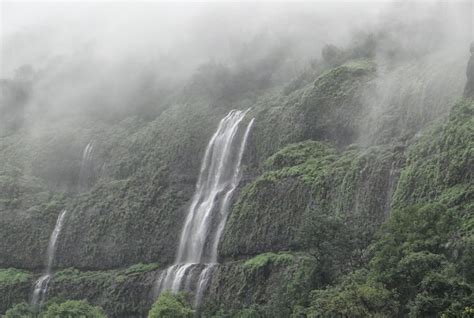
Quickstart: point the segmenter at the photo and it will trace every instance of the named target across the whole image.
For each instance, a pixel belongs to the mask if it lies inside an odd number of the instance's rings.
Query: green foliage
[[[363,262],[363,251],[371,242],[376,231],[386,216],[395,182],[396,174],[394,170],[402,162],[398,147],[375,147],[363,150],[353,146],[341,153],[326,143],[307,141],[287,146],[269,158],[265,164],[266,172],[243,189],[228,221],[221,248],[221,254],[226,255],[244,254],[251,255],[278,250],[304,250],[312,254],[318,262],[318,267],[326,284],[341,273],[340,272]]]
[[[47,308],[40,310],[37,308],[26,303],[21,303],[17,304],[7,311],[3,317],[8,318],[106,318],[107,316],[101,307],[90,305],[86,300],[68,300],[60,303],[49,302]]]
[[[105,285],[110,281],[114,280],[118,273],[114,270],[104,271],[81,271],[77,269],[71,268],[67,268],[55,273],[54,278],[53,278],[55,282],[60,283],[66,282],[69,284],[79,284],[83,283],[87,281],[90,284],[98,285],[96,284]]]
[[[290,317],[292,306],[305,304],[310,290],[314,287],[311,282],[314,269],[314,259],[306,254],[300,253],[265,253],[249,259],[221,264],[215,271],[202,306],[199,312],[202,317],[233,317],[237,315],[259,315],[255,317]]]
[[[9,308],[15,304],[17,304],[27,300],[31,292],[31,286],[33,282],[34,275],[28,271],[12,268],[5,269],[0,269],[0,314],[5,312]]]
[[[455,266],[447,266],[442,269],[437,271],[434,269],[427,274],[423,279],[418,293],[413,300],[410,301],[409,308],[410,317],[433,316],[440,314],[445,317],[469,317],[463,314],[464,311],[472,302],[473,289],[455,272]]]
[[[105,313],[101,308],[96,306],[92,306],[85,301],[69,300],[59,304],[54,303],[50,304],[42,316],[42,318],[81,318],[105,318],[107,317]]]
[[[0,269],[0,285],[4,285],[20,283],[28,282],[31,278],[31,273],[30,273],[26,271],[13,268],[9,268],[7,269]]]
[[[148,315],[149,318],[189,318],[193,316],[194,312],[189,305],[186,300],[184,294],[173,294],[169,292],[163,292],[159,297],[152,307]]]
[[[156,270],[160,268],[160,264],[156,263],[151,263],[147,264],[139,263],[140,264],[135,264],[127,268],[124,272],[125,275],[135,274],[152,271]]]
[[[409,311],[412,316],[429,315],[447,310],[451,310],[452,306],[460,308],[470,303],[465,301],[473,291],[469,284],[463,283],[462,272],[457,272],[452,269],[456,268],[459,254],[464,254],[466,246],[456,243],[459,239],[458,233],[462,220],[461,216],[456,210],[437,203],[425,205],[394,211],[389,220],[382,230],[382,234],[379,240],[374,244],[374,256],[371,262],[372,275],[375,279],[384,283],[390,288],[397,290],[401,304],[411,303]]]
[[[222,309],[217,311],[212,317],[213,318],[258,318],[267,317],[259,312],[263,309],[256,305],[250,306],[252,307],[233,311],[226,311]]]
[[[358,271],[343,277],[340,283],[334,287],[330,287],[320,290],[314,290],[311,294],[311,304],[305,313],[307,317],[337,317],[341,316],[346,317],[393,317],[397,311],[398,304],[394,299],[394,295],[388,290],[384,288],[382,284],[371,281],[367,281],[367,273],[364,271]]]
[[[271,264],[278,266],[282,266],[290,264],[293,260],[293,256],[291,254],[281,253],[277,254],[269,252],[269,253],[260,254],[246,261],[243,265],[244,267],[251,268],[255,270],[260,269]]]
[[[459,240],[458,232],[462,219],[455,209],[450,209],[440,203],[432,203],[393,211],[388,221],[382,228],[379,238],[371,247],[372,256],[368,272],[358,276],[347,276],[338,284],[325,290],[315,290],[312,294],[312,302],[307,315],[337,315],[390,317],[400,313],[412,317],[436,316],[442,313],[447,317],[455,317],[462,316],[463,309],[471,305],[473,292],[472,284],[463,275],[463,271],[458,271],[460,255],[464,255],[466,246],[455,242]]]
[[[428,202],[434,200],[444,192],[452,187],[461,187],[470,183],[473,177],[474,155],[474,101],[462,100],[453,107],[448,120],[444,123],[434,126],[422,133],[422,135],[408,150],[407,164],[400,177],[399,184],[395,193],[393,205],[397,207],[409,206],[419,202]]]
[[[37,316],[37,312],[36,312],[35,308],[24,302],[22,303],[16,304],[16,305],[9,309],[4,313],[6,314],[1,317],[5,318],[32,318]]]
[[[149,290],[148,286],[152,285],[156,278],[156,271],[160,266],[155,263],[148,264],[136,264],[124,269],[84,271],[73,268],[67,268],[56,272],[51,281],[48,290],[48,299],[57,303],[69,299],[73,299],[78,300],[85,299],[95,305],[100,305],[109,315],[114,316],[126,315],[127,316],[146,315],[151,305],[148,295]],[[30,280],[26,285],[26,294],[20,299],[27,299],[31,292],[31,287],[34,282]]]
[[[354,278],[356,274],[347,275],[335,285],[324,289],[317,289],[312,292],[312,301],[306,312],[308,316],[319,316],[390,317],[394,316],[427,317],[435,316],[450,317],[469,317],[468,312],[472,306],[473,284],[472,258],[473,245],[473,216],[472,157],[474,134],[472,102],[463,101],[454,107],[448,120],[427,130],[408,150],[408,160],[402,171],[395,193],[392,211],[388,220],[382,227],[375,241],[367,250],[370,262],[364,275]],[[301,307],[295,307],[295,313],[305,311]],[[323,224],[324,218],[316,220]],[[326,231],[332,226],[323,226]],[[320,237],[325,232],[316,232]],[[316,225],[309,228],[317,229]]]
[[[326,144],[314,141],[306,141],[300,143],[289,145],[267,159],[265,163],[266,170],[279,170],[288,167],[298,166],[307,162],[310,160],[314,160],[321,159],[321,162],[316,163],[322,166],[327,165],[330,161],[335,159],[336,155],[335,149]],[[310,163],[316,165],[314,161]]]
[[[127,277],[132,277],[143,273],[152,272],[160,268],[160,265],[156,263],[145,264],[139,263],[140,264],[135,264],[125,269],[98,271],[83,271],[73,268],[64,269],[55,273],[54,280],[56,282],[66,282],[76,284],[83,283],[87,281],[89,284],[94,283],[101,283],[105,284],[108,282],[119,281],[123,281],[127,279]]]
[[[316,212],[309,215],[302,227],[299,235],[302,247],[312,255],[317,263],[317,269],[318,275],[317,279],[319,285],[329,284],[345,270],[360,266],[360,261],[353,255],[357,247],[357,233],[354,233],[354,229],[344,223],[344,220],[339,216]]]
[[[247,308],[239,311],[233,315],[231,316],[234,318],[260,318],[262,317],[255,308]]]
[[[43,180],[32,176],[24,176],[18,168],[8,164],[0,167],[0,212],[2,216],[0,220],[0,267],[20,267],[27,268],[41,266],[44,260],[43,253],[46,249],[51,231],[54,226],[57,216],[64,206],[65,197],[63,193],[49,191]],[[49,229],[49,233],[42,229]],[[17,244],[23,244],[21,248]]]
[[[256,123],[252,136],[255,146],[251,147],[259,167],[271,156],[286,146],[291,144],[308,140],[326,141],[338,146],[346,146],[358,140],[358,132],[364,117],[365,106],[361,99],[362,90],[369,82],[375,72],[375,67],[372,62],[364,60],[357,60],[326,71],[322,74],[318,70],[311,79],[306,79],[304,85],[291,92],[270,91],[255,102],[251,115],[256,117]]]
[[[388,269],[395,270],[393,262],[399,262],[407,266],[412,262],[420,261],[423,259],[430,263],[428,267],[441,262],[439,258],[433,259],[434,255],[442,255],[449,256],[449,252],[448,248],[453,238],[453,234],[457,229],[460,223],[459,217],[452,208],[451,210],[440,204],[434,203],[426,205],[414,207],[402,210],[395,210],[388,221],[384,226],[381,237],[375,244],[375,248],[378,252],[372,261],[372,266],[377,269]],[[401,277],[394,277],[391,279],[384,277],[391,281],[398,282]]]
[[[0,139],[0,266],[36,269],[42,265],[50,234],[60,210],[68,205],[70,212],[59,242],[56,266],[63,269],[55,274],[49,290],[52,299],[86,299],[101,306],[113,316],[145,316],[151,306],[147,289],[156,279],[157,261],[163,264],[171,262],[176,250],[171,241],[177,241],[185,209],[192,194],[203,150],[217,123],[229,109],[253,107],[246,119],[257,118],[246,153],[244,172],[251,179],[238,196],[225,230],[220,252],[224,263],[216,272],[210,291],[211,303],[204,313],[241,317],[336,316],[427,316],[460,317],[472,314],[474,243],[473,132],[474,102],[461,100],[444,123],[423,131],[414,139],[403,138],[402,143],[364,149],[347,145],[359,141],[360,125],[367,122],[368,109],[364,94],[375,74],[375,66],[369,59],[374,51],[374,38],[367,37],[346,50],[328,46],[323,53],[323,62],[282,92],[277,88],[262,93],[271,83],[272,74],[267,66],[281,63],[282,52],[252,64],[240,73],[216,64],[206,65],[199,70],[179,101],[155,112],[156,118],[145,120],[132,116],[120,121],[105,121],[84,117],[65,119],[35,130],[35,135],[14,129]],[[0,273],[0,312],[28,298],[34,276],[22,270],[2,269]],[[150,312],[150,317],[190,316],[194,313],[181,295],[163,294]],[[85,192],[76,193],[83,148],[93,138],[95,142],[93,177]],[[51,315],[80,315],[91,308],[80,300],[50,305]],[[10,315],[30,315],[28,305],[20,304],[9,310]],[[381,129],[394,141],[401,136],[390,128]],[[391,212],[390,217],[376,238],[375,233]],[[401,114],[388,113],[389,117],[404,118]]]

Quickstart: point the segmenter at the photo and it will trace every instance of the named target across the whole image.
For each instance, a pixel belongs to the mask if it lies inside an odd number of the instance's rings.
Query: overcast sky
[[[77,54],[92,51],[99,58],[106,58],[110,62],[132,56],[139,58],[178,57],[190,65],[211,59],[224,60],[231,57],[235,48],[263,34],[276,40],[293,38],[297,50],[302,50],[314,55],[311,51],[319,49],[322,41],[336,43],[345,41],[349,35],[349,30],[366,27],[375,21],[385,4],[375,3],[360,5],[352,5],[345,3],[320,4],[312,2],[295,4],[262,2],[257,4],[245,2],[231,3],[203,3],[189,2],[167,3],[138,2],[115,3],[108,1],[97,1],[93,2],[2,2],[1,42],[2,76],[10,74],[14,69],[23,64],[42,65],[55,56]]]
[[[135,1],[117,2],[101,0],[85,2],[75,1],[30,2],[18,1],[1,1],[1,44],[0,77],[10,77],[18,67],[27,64],[41,69],[60,59],[92,59],[110,66],[130,61],[170,65],[175,72],[187,73],[201,63],[211,60],[226,62],[235,60],[237,52],[246,46],[254,46],[248,51],[264,51],[270,46],[288,42],[295,58],[304,62],[319,55],[321,48],[328,43],[344,46],[357,30],[372,30],[395,18],[408,24],[431,14],[439,17],[437,24],[448,23],[453,38],[466,35],[470,31],[472,40],[472,0],[453,2],[462,3],[460,11],[450,16],[446,5],[440,9],[427,8],[420,5],[412,5],[413,1],[397,1],[400,13],[392,14],[394,5],[391,0],[363,1],[316,1],[306,2],[284,1],[276,3],[268,1],[252,2],[242,1],[236,2],[224,1],[203,3],[195,1],[179,2],[139,2]],[[449,3],[444,1],[417,0],[417,4],[424,4]],[[471,16],[471,23],[466,23],[466,16]],[[458,19],[459,12],[465,15]]]

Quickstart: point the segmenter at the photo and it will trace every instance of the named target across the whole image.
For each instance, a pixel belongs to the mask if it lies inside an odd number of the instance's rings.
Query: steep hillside
[[[470,96],[454,95],[462,89],[457,78],[446,98],[450,101],[424,122],[413,119],[416,125],[399,126],[407,117],[408,102],[388,113],[371,132],[378,138],[364,139],[367,119],[375,114],[367,95],[385,74],[375,59],[366,56],[314,68],[304,79],[281,86],[246,86],[234,94],[226,93],[229,87],[222,85],[209,92],[195,83],[150,119],[134,116],[111,120],[91,116],[57,121],[29,130],[11,126],[0,142],[0,314],[20,302],[28,302],[34,286],[44,267],[50,237],[60,211],[68,211],[55,248],[54,270],[47,292],[47,304],[84,299],[103,308],[110,317],[146,317],[155,300],[157,280],[175,258],[181,231],[195,188],[206,146],[220,121],[232,109],[251,109],[243,120],[246,125],[255,117],[242,162],[243,177],[231,201],[230,213],[219,246],[219,264],[215,266],[196,315],[206,317],[300,317],[341,316],[360,317],[427,316],[468,317],[474,309],[473,237],[474,103]],[[403,72],[409,66],[401,63],[396,70]],[[423,94],[425,88],[415,89],[409,93]],[[192,285],[197,278],[191,275],[188,282]]]

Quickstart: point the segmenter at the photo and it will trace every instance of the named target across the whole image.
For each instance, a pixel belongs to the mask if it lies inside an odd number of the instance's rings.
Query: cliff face
[[[64,256],[57,259],[57,267],[72,266],[91,269],[120,267],[129,264],[154,261],[169,262],[174,258],[175,244],[182,225],[187,202],[192,194],[203,150],[214,129],[212,125],[225,110],[215,111],[194,103],[193,107],[184,105],[175,107],[172,112],[166,112],[155,121],[147,123],[136,119],[126,120],[115,125],[106,127],[95,127],[93,132],[87,130],[88,136],[81,136],[84,131],[81,127],[72,127],[70,133],[80,136],[79,140],[56,140],[52,136],[55,132],[43,132],[42,137],[50,141],[44,148],[34,147],[35,139],[31,140],[26,136],[9,136],[2,154],[6,160],[4,185],[6,189],[2,212],[5,216],[0,221],[3,227],[4,243],[0,259],[1,266],[37,269],[43,266],[46,247],[57,216],[65,206],[69,211],[62,236],[58,243],[58,253]],[[95,183],[87,191],[77,193],[78,183],[55,192],[47,183],[48,173],[41,167],[37,167],[45,156],[57,161],[55,149],[63,142],[71,142],[69,149],[75,156],[68,165],[68,169],[76,170],[79,174],[83,149],[91,139],[95,142],[92,154]],[[30,152],[19,168],[15,160],[23,155],[24,150]],[[17,225],[18,231],[11,232],[8,228]],[[61,175],[62,180],[70,180],[70,175]],[[45,159],[46,165],[51,166],[56,164]],[[35,176],[22,176],[23,171]]]
[[[306,235],[304,231],[308,221],[320,216],[329,215],[336,216],[355,232],[359,233],[360,249],[370,242],[374,233],[389,214],[392,194],[395,187],[400,169],[404,162],[403,147],[377,147],[361,150],[356,147],[340,152],[326,144],[315,142],[305,142],[288,146],[271,157],[267,160],[265,172],[242,190],[227,225],[221,248],[221,256],[226,257],[258,254],[267,251],[303,249]]]
[[[374,111],[374,101],[383,101],[376,96],[367,97],[384,75],[372,60],[352,60],[341,65],[311,74],[305,82],[263,90],[255,96],[241,100],[233,96],[232,102],[193,95],[168,106],[150,122],[133,116],[114,122],[91,118],[73,122],[57,122],[47,129],[37,129],[34,134],[16,127],[0,138],[0,272],[0,313],[27,297],[44,264],[48,241],[60,211],[67,208],[68,213],[58,241],[54,267],[56,272],[50,284],[49,298],[84,299],[101,306],[113,317],[145,317],[153,301],[152,291],[160,272],[173,261],[185,215],[193,193],[205,146],[221,118],[232,108],[251,108],[245,120],[256,117],[243,160],[243,179],[233,198],[232,207],[219,247],[220,264],[214,274],[199,312],[204,316],[232,316],[244,313],[265,317],[313,316],[329,314],[348,315],[352,312],[335,301],[339,299],[360,310],[356,315],[424,314],[421,303],[436,293],[427,287],[435,276],[460,294],[452,299],[460,306],[440,305],[435,313],[459,309],[472,291],[472,220],[473,122],[473,102],[467,98],[458,103],[440,106],[430,120],[421,121],[424,111],[412,115],[415,125],[401,126],[414,99],[412,94],[425,94],[427,85],[415,86],[396,107]],[[414,239],[419,228],[409,228],[427,216],[439,221],[425,226],[427,233],[444,232],[435,242],[429,242],[431,234]],[[86,185],[82,187],[78,181],[84,169],[84,147],[93,143]],[[396,281],[406,274],[418,275],[416,280],[405,283],[425,288],[410,287],[408,297]],[[422,259],[427,266],[421,273],[404,272],[413,258]],[[472,97],[473,62],[471,57],[464,97]],[[349,303],[352,293],[368,298],[367,304]],[[454,100],[462,87],[456,84],[449,91],[447,99]],[[399,225],[407,215],[413,217],[413,223]],[[399,270],[398,275],[384,271],[388,265]],[[395,254],[388,264],[383,262],[391,250]],[[388,299],[395,301],[385,307],[379,304]],[[397,226],[404,226],[413,232],[405,233]],[[430,103],[430,98],[423,98],[424,108]],[[459,276],[445,273],[458,270]]]
[[[204,148],[217,123],[227,110],[206,105],[198,99],[191,103],[172,106],[151,123],[132,118],[113,124],[97,124],[89,120],[84,127],[76,125],[41,131],[34,137],[24,134],[4,137],[2,156],[5,160],[5,194],[2,224],[5,228],[0,261],[0,266],[34,269],[41,268],[48,240],[58,214],[65,207],[70,211],[62,236],[58,243],[57,267],[74,267],[88,269],[113,268],[136,263],[157,261],[168,263],[172,261],[188,203],[193,192]],[[356,106],[352,113],[357,114],[360,107],[357,93],[362,84],[369,79],[374,70],[368,62],[340,67],[323,75],[313,84],[288,97],[270,93],[267,98],[288,98],[287,107],[281,111],[272,107],[265,96],[254,108],[253,113],[261,124],[257,124],[245,159],[249,166],[249,176],[254,175],[265,158],[283,145],[317,136],[321,139],[329,138],[339,144],[348,144],[345,138],[354,139],[356,124],[345,120],[338,125],[340,115],[349,117],[346,110],[352,108],[351,100]],[[92,181],[88,190],[77,193],[83,148],[92,140],[94,146],[92,150]],[[325,109],[335,109],[313,125],[306,125],[318,110],[324,113]],[[12,234],[7,228],[13,224],[19,228]],[[67,133],[56,136],[61,129],[66,129]],[[273,116],[277,126],[270,124]],[[275,139],[275,132],[283,134]],[[67,153],[67,158],[62,157],[61,153]],[[267,116],[268,110],[274,114]]]

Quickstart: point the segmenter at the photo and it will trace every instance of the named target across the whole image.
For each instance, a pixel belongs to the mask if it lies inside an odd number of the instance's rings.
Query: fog
[[[469,43],[473,38],[471,1],[421,1],[317,2],[206,3],[130,2],[126,3],[104,2],[1,2],[1,54],[2,102],[0,113],[5,116],[20,112],[30,120],[36,121],[40,118],[62,118],[67,115],[93,111],[98,112],[119,113],[146,110],[145,114],[155,115],[150,109],[158,108],[179,96],[197,70],[205,64],[223,65],[233,74],[239,74],[239,70],[244,69],[267,74],[263,89],[287,82],[309,67],[312,62],[321,60],[321,51],[328,43],[347,50],[370,36],[375,42],[374,54],[383,74],[397,63],[432,61],[430,67],[443,64],[446,59],[457,61],[460,68],[467,63]]]

